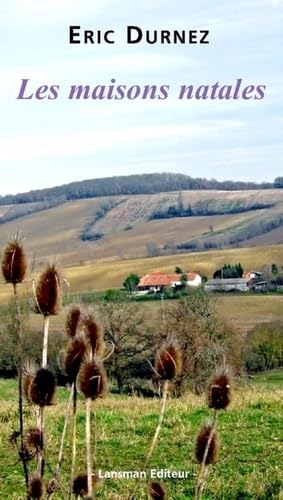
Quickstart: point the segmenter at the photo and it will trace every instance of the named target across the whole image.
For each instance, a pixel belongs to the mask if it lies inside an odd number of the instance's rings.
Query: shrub
[[[267,370],[283,366],[283,323],[270,323],[260,325],[248,333],[244,350],[243,351],[243,356],[246,367],[248,371],[252,371],[254,372]]]

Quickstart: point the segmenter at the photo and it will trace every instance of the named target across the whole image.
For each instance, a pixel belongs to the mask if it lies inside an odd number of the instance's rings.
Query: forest
[[[278,177],[273,182],[266,182],[258,183],[227,180],[223,181],[218,181],[215,179],[197,178],[193,178],[187,175],[171,173],[154,173],[148,174],[122,176],[118,176],[109,178],[91,179],[39,190],[34,190],[24,193],[20,193],[15,195],[9,194],[0,197],[0,205],[19,204],[25,203],[44,202],[45,203],[59,199],[61,203],[69,200],[89,198],[104,196],[146,194],[187,190],[241,190],[262,189],[283,188],[283,177]]]

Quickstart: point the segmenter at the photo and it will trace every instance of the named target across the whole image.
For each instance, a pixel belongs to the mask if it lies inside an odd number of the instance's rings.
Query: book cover
[[[283,0],[172,2],[80,2],[76,0],[14,0],[0,7],[1,30],[0,239],[3,277],[0,287],[0,498],[25,498],[178,499],[279,499],[283,496],[281,416],[282,412],[283,281],[282,110],[282,64],[281,59]]]

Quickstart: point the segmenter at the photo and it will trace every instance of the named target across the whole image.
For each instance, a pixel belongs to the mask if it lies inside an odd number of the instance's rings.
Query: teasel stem
[[[204,467],[200,481],[197,485],[196,489],[195,500],[201,500],[203,491],[205,486],[207,474],[208,474],[208,466],[204,466]]]
[[[152,440],[150,448],[147,455],[143,466],[141,470],[145,470],[146,469],[154,450],[159,436],[163,421],[165,412],[167,398],[168,394],[169,380],[165,380],[163,388],[162,400],[161,405],[158,423],[155,432],[154,436]],[[130,499],[128,500],[134,500],[136,494],[137,486],[138,488],[138,483],[136,483],[128,498]]]
[[[93,464],[94,470],[96,470],[97,462],[96,458],[97,442],[97,436],[96,431],[97,425],[97,421],[96,417],[97,417],[96,411],[93,411],[92,413],[94,420],[94,425],[92,431],[92,440],[94,443],[94,447],[92,457],[93,455]]]
[[[48,343],[49,324],[49,316],[44,316],[44,323],[43,340],[42,359],[42,368],[46,368],[47,364]]]
[[[73,403],[72,424],[72,453],[71,474],[70,484],[69,495],[69,500],[70,500],[72,496],[72,492],[73,482],[75,474],[76,459],[76,455],[77,433],[77,394],[76,379],[73,384]]]
[[[44,471],[44,434],[43,436],[44,430],[44,407],[40,406],[38,410],[37,419],[37,424],[41,434],[41,443],[40,450],[38,456],[37,468],[37,472],[40,477],[43,477]]]
[[[27,462],[25,457],[24,448],[24,434],[23,411],[23,393],[22,380],[23,364],[22,341],[22,333],[21,316],[16,282],[13,286],[13,288],[16,312],[17,334],[18,360],[18,398],[19,414],[20,436],[21,445],[20,443],[21,459],[23,466],[26,487],[27,495],[27,500],[31,499],[28,493],[29,483],[29,474]]]
[[[160,410],[159,419],[153,439],[148,453],[144,464],[144,468],[146,468],[155,448],[158,438],[162,425],[164,417],[166,404],[168,393],[169,381],[165,379],[163,390],[161,408]]]
[[[209,436],[207,442],[204,453],[197,480],[197,482],[195,492],[195,500],[201,500],[202,496],[203,488],[204,490],[206,476],[207,472],[207,468],[206,461],[210,447],[213,437],[214,434],[216,430],[217,418],[217,411],[218,410],[214,409]]]
[[[40,406],[39,408],[37,417],[38,425],[41,435],[42,444],[38,458],[37,471],[39,476],[43,478],[44,470],[44,457],[45,453],[44,434],[44,406]],[[49,321],[49,316],[46,315],[44,316],[43,335],[42,361],[41,368],[46,368],[47,364],[48,343]]]
[[[92,495],[92,468],[91,447],[91,432],[90,428],[91,406],[91,400],[90,398],[86,398],[86,426],[85,430],[86,434],[86,449],[87,457],[86,455],[87,461],[87,476],[88,496],[91,497]]]
[[[64,445],[66,434],[69,419],[72,401],[73,401],[74,389],[74,382],[72,385],[67,408],[64,421],[64,425],[62,433],[60,446],[56,468],[53,476],[56,480],[58,478],[60,469],[62,462]],[[54,493],[50,493],[47,498],[48,498],[48,500],[52,498],[55,493],[54,491]]]

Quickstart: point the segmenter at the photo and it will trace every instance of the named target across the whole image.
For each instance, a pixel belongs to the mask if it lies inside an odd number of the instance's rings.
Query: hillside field
[[[210,277],[216,269],[228,262],[232,263],[241,262],[246,270],[262,268],[264,264],[277,263],[278,267],[282,266],[283,245],[275,245],[269,247],[238,249],[233,249],[150,258],[117,261],[108,259],[95,261],[89,264],[71,267],[62,268],[63,275],[69,284],[64,286],[64,295],[73,294],[73,300],[80,300],[80,295],[86,292],[121,287],[127,275],[133,272],[141,275],[153,270],[160,270],[166,272],[174,270],[176,265],[188,271],[195,271]],[[233,324],[242,331],[247,331],[255,325],[263,322],[282,321],[283,317],[283,294],[275,295],[249,294],[233,295],[217,296],[216,305],[220,318]],[[158,324],[160,315],[161,305],[159,301],[152,301],[139,303],[148,321]],[[30,273],[25,283],[18,287],[21,296],[33,298],[32,279],[37,277],[37,273]],[[0,286],[0,300],[2,304],[8,303],[12,296],[12,287],[2,282]],[[51,327],[55,329],[63,327],[64,319],[64,313],[51,320]],[[30,313],[31,327],[40,327],[41,318],[37,315]]]
[[[142,258],[126,260],[102,259],[95,260],[75,266],[70,267],[61,265],[62,271],[70,286],[70,292],[81,293],[86,291],[103,290],[110,288],[122,288],[125,278],[132,272],[141,276],[151,271],[173,272],[176,266],[180,266],[184,271],[195,272],[199,273],[203,276],[212,277],[214,271],[226,263],[234,264],[240,262],[245,270],[258,270],[275,263],[281,269],[283,262],[283,245],[271,245],[269,246],[247,248],[227,249],[205,252],[198,252],[149,258]],[[11,287],[2,282],[0,285],[0,298],[1,302],[6,302],[12,294]],[[31,280],[37,276],[37,273],[30,271],[25,284],[21,288],[23,294],[31,295]],[[41,270],[44,264],[51,261],[43,259],[41,263]],[[59,258],[57,262],[62,264]]]
[[[10,237],[18,231],[25,237],[25,244],[31,259],[31,265],[39,268],[43,260],[59,258],[64,265],[76,265],[101,258],[122,259],[140,258],[153,255],[153,251],[163,255],[175,252],[178,245],[197,239],[206,240],[214,237],[221,238],[221,246],[229,247],[229,237],[240,230],[244,230],[249,238],[250,225],[269,222],[270,230],[239,243],[240,246],[265,245],[283,243],[283,226],[280,222],[283,212],[282,190],[274,189],[248,191],[221,191],[207,190],[160,193],[156,194],[102,197],[61,202],[51,208],[35,203],[0,206],[0,248],[2,248]],[[183,216],[173,215],[179,211]],[[188,217],[188,209],[193,213]]]

